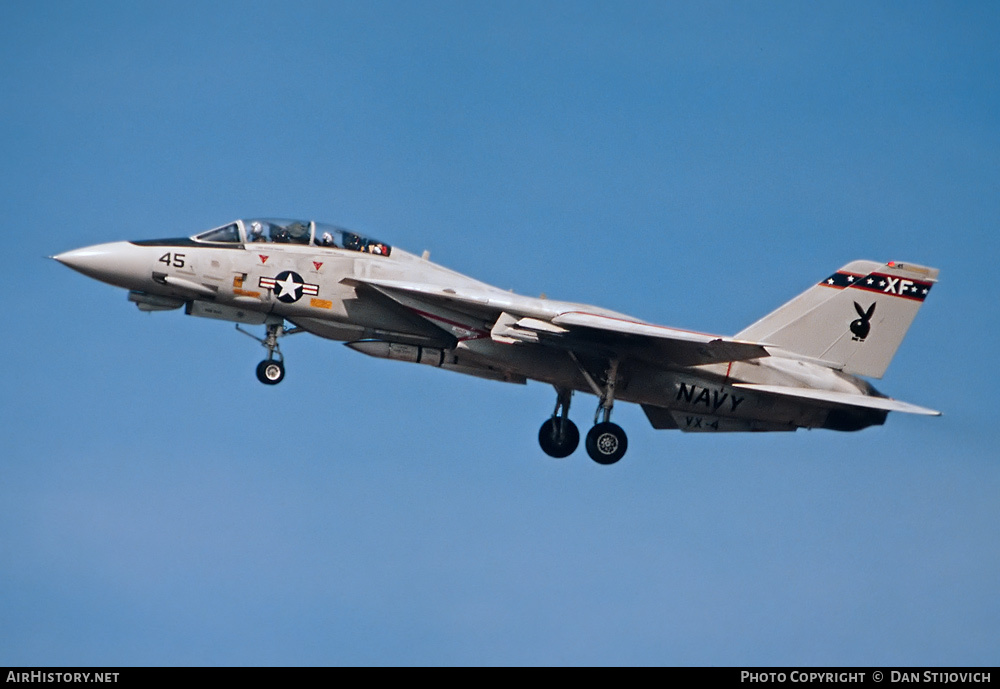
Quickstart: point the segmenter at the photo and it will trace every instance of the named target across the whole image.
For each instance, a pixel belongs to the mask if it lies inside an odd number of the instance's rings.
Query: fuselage
[[[346,342],[352,349],[372,356],[418,362],[473,375],[510,382],[541,381],[557,388],[604,395],[608,356],[616,357],[614,399],[642,404],[655,427],[705,431],[794,430],[798,427],[823,427],[852,430],[884,421],[884,410],[843,410],[765,394],[737,386],[747,383],[809,388],[861,395],[876,394],[864,380],[799,357],[770,356],[756,359],[680,366],[642,352],[642,348],[609,355],[599,341],[575,353],[540,342],[516,342],[498,335],[498,314],[510,314],[544,323],[566,313],[597,315],[642,324],[640,320],[591,305],[522,296],[493,287],[395,247],[340,228],[314,222],[263,220],[240,220],[190,238],[112,242],[55,255],[55,259],[88,276],[130,291],[129,298],[145,311],[184,308],[188,314],[254,325],[287,321],[324,338]]]

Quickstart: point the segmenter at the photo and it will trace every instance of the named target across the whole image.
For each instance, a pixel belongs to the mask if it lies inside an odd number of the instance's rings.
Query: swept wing
[[[764,346],[758,343],[645,323],[617,313],[566,302],[529,298],[506,292],[473,288],[443,289],[439,286],[400,281],[351,278],[348,283],[366,285],[428,319],[461,339],[475,333],[488,333],[494,341],[510,344],[535,343],[562,348],[571,351],[617,357],[627,356],[653,362],[687,366],[752,359],[770,356]],[[465,314],[465,323],[458,315]]]

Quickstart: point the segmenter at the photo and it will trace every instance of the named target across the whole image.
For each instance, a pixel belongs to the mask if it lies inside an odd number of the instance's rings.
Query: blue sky
[[[995,665],[1000,653],[1000,517],[995,352],[1000,323],[994,299],[1000,188],[1000,10],[995,3],[566,3],[8,2],[0,12],[0,176],[5,224],[6,382],[0,389],[6,442],[0,466],[0,663],[10,665],[395,664]],[[260,386],[252,372],[263,351],[227,324],[170,313],[142,315],[114,288],[87,279],[43,257],[96,242],[193,234],[238,216],[308,217],[352,227],[506,289],[597,304],[677,327],[732,334],[851,259],[906,260],[941,268],[941,279],[878,388],[897,398],[945,411],[940,419],[891,414],[885,426],[851,434],[822,431],[717,437],[652,431],[638,407],[618,405],[614,417],[630,434],[629,454],[615,467],[599,467],[580,452],[561,462],[542,455],[535,438],[555,399],[545,385],[511,386],[358,355],[337,344],[302,334],[283,343],[289,375],[277,388]],[[595,400],[579,394],[571,415],[585,428]]]

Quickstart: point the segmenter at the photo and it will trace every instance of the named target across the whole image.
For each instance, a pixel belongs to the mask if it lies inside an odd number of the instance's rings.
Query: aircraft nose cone
[[[122,245],[127,245],[125,241],[91,246],[64,252],[51,257],[55,260],[73,269],[92,277],[97,277],[102,274],[112,271],[118,263],[118,258],[121,252]]]
[[[52,256],[53,259],[83,274],[98,280],[126,287],[136,271],[135,261],[138,248],[126,242],[113,242],[76,249]]]

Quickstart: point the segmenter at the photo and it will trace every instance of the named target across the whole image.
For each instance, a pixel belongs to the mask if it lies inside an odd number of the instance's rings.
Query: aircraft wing
[[[565,312],[552,319],[552,324],[568,330],[570,340],[577,339],[601,343],[612,349],[624,348],[640,358],[648,358],[645,354],[652,355],[655,362],[666,360],[685,366],[753,359],[770,356],[762,344],[651,324],[624,318],[583,312]]]
[[[843,405],[932,416],[940,416],[941,412],[887,397],[870,396],[839,392],[806,388],[757,384],[738,383],[733,386],[782,396],[798,398]]]
[[[421,302],[427,305],[433,304],[459,310],[484,320],[495,319],[502,311],[513,310],[543,317],[550,317],[556,314],[540,308],[533,308],[525,302],[536,302],[541,300],[529,299],[509,292],[472,286],[460,286],[456,288],[410,281],[369,278],[345,278],[340,282],[353,286],[367,286],[401,304]]]
[[[538,344],[556,347],[578,353],[599,355],[610,358],[632,357],[660,364],[667,362],[681,366],[688,366],[753,359],[770,356],[762,344],[645,323],[617,314],[582,311],[579,304],[529,298],[511,293],[470,287],[447,288],[412,282],[353,278],[343,281],[348,284],[365,285],[409,308],[460,339],[488,335],[495,341],[507,344]]]

